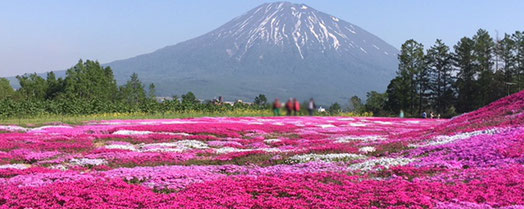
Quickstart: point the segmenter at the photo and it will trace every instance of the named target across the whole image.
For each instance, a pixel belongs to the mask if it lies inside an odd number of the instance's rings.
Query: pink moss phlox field
[[[0,208],[442,208],[524,208],[524,92],[519,92],[480,109],[451,119],[415,119],[364,117],[270,117],[210,118],[94,121],[79,125],[52,125],[28,128],[11,125],[0,125]]]

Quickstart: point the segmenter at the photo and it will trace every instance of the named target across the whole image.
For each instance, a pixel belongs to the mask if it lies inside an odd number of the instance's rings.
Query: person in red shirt
[[[297,116],[299,114],[300,110],[300,103],[295,97],[293,100],[294,105],[293,107],[294,115]]]
[[[294,105],[291,97],[287,102],[286,104],[287,116],[291,116],[292,113],[294,109]]]

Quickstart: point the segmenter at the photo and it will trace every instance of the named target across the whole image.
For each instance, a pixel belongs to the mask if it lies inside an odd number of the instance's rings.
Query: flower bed
[[[524,107],[522,92],[495,102],[486,108],[449,120],[382,118],[314,117],[268,117],[171,119],[157,120],[96,121],[77,126],[49,126],[33,128],[24,128],[16,126],[0,126],[0,158],[0,208],[255,208],[524,208],[524,128],[522,118]]]

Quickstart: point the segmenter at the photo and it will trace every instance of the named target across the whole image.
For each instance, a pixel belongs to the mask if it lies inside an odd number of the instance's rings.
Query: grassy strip
[[[272,110],[236,110],[234,111],[217,112],[195,111],[177,112],[155,113],[145,113],[141,112],[129,113],[109,113],[85,115],[43,115],[31,117],[0,118],[0,124],[5,125],[35,126],[46,125],[44,124],[62,123],[75,125],[78,124],[82,124],[89,121],[112,120],[120,119],[124,120],[139,119],[159,119],[182,118],[213,117],[264,117],[273,116]],[[320,116],[346,116],[350,117],[367,116],[373,116],[367,113],[362,115],[351,113],[340,113],[335,115],[323,114]]]

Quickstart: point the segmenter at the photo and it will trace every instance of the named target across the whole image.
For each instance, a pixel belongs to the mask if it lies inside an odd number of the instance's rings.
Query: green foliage
[[[120,99],[126,102],[131,105],[137,105],[143,103],[146,99],[146,94],[143,83],[139,80],[138,75],[139,74],[133,73],[131,76],[130,80],[124,85],[119,88],[119,91]]]
[[[156,97],[156,88],[154,84],[152,82],[149,86],[148,91],[148,98],[151,99],[155,99]]]
[[[350,112],[361,113],[365,112],[365,109],[361,99],[357,96],[356,95],[350,98],[350,104],[348,109]]]
[[[16,77],[19,81],[21,88],[17,91],[26,99],[30,99],[41,100],[46,99],[48,86],[46,80],[39,76],[35,73],[32,74],[19,76]]]
[[[267,99],[265,95],[263,94],[258,95],[260,96],[255,97],[254,102],[254,104],[259,106],[263,106],[267,105]]]
[[[0,99],[4,99],[13,97],[15,95],[15,91],[10,84],[9,80],[8,80],[5,78],[0,78]]]
[[[337,114],[341,112],[342,110],[341,106],[337,103],[332,104],[328,109],[328,112],[333,115],[333,114]]]
[[[84,62],[81,59],[75,66],[67,70],[65,81],[65,93],[68,98],[79,98],[88,100],[95,99],[99,99],[105,101],[116,99],[118,91],[117,85],[112,71],[110,67],[103,67],[96,61],[92,61],[88,60]]]
[[[426,62],[429,73],[429,80],[430,92],[429,94],[430,104],[436,111],[441,113],[446,112],[447,109],[453,105],[454,99],[453,95],[454,95],[452,87],[453,83],[452,75],[453,69],[452,55],[451,55],[449,47],[444,44],[440,39],[437,39],[434,46],[431,47],[427,52],[426,58]]]
[[[433,111],[446,116],[452,116],[459,113],[468,112],[486,105],[506,95],[520,91],[524,88],[524,39],[522,32],[518,31],[511,35],[505,34],[503,39],[495,41],[486,30],[480,29],[472,38],[464,37],[453,47],[454,53],[450,52],[450,48],[441,41],[437,39],[434,46],[430,47],[425,55],[422,45],[413,40],[406,41],[402,46],[399,58],[399,69],[396,76],[389,84],[386,91],[387,97],[384,108],[392,114],[397,114],[401,109],[411,116],[420,115],[421,111]]]
[[[196,105],[200,103],[200,102],[192,92],[191,91],[187,93],[186,94],[181,96],[182,100],[182,105],[189,107],[195,106]]]
[[[382,94],[375,91],[372,91],[367,93],[367,98],[365,106],[366,111],[371,112],[375,115],[385,115],[384,111],[386,103],[388,97],[386,93],[382,93]]]

